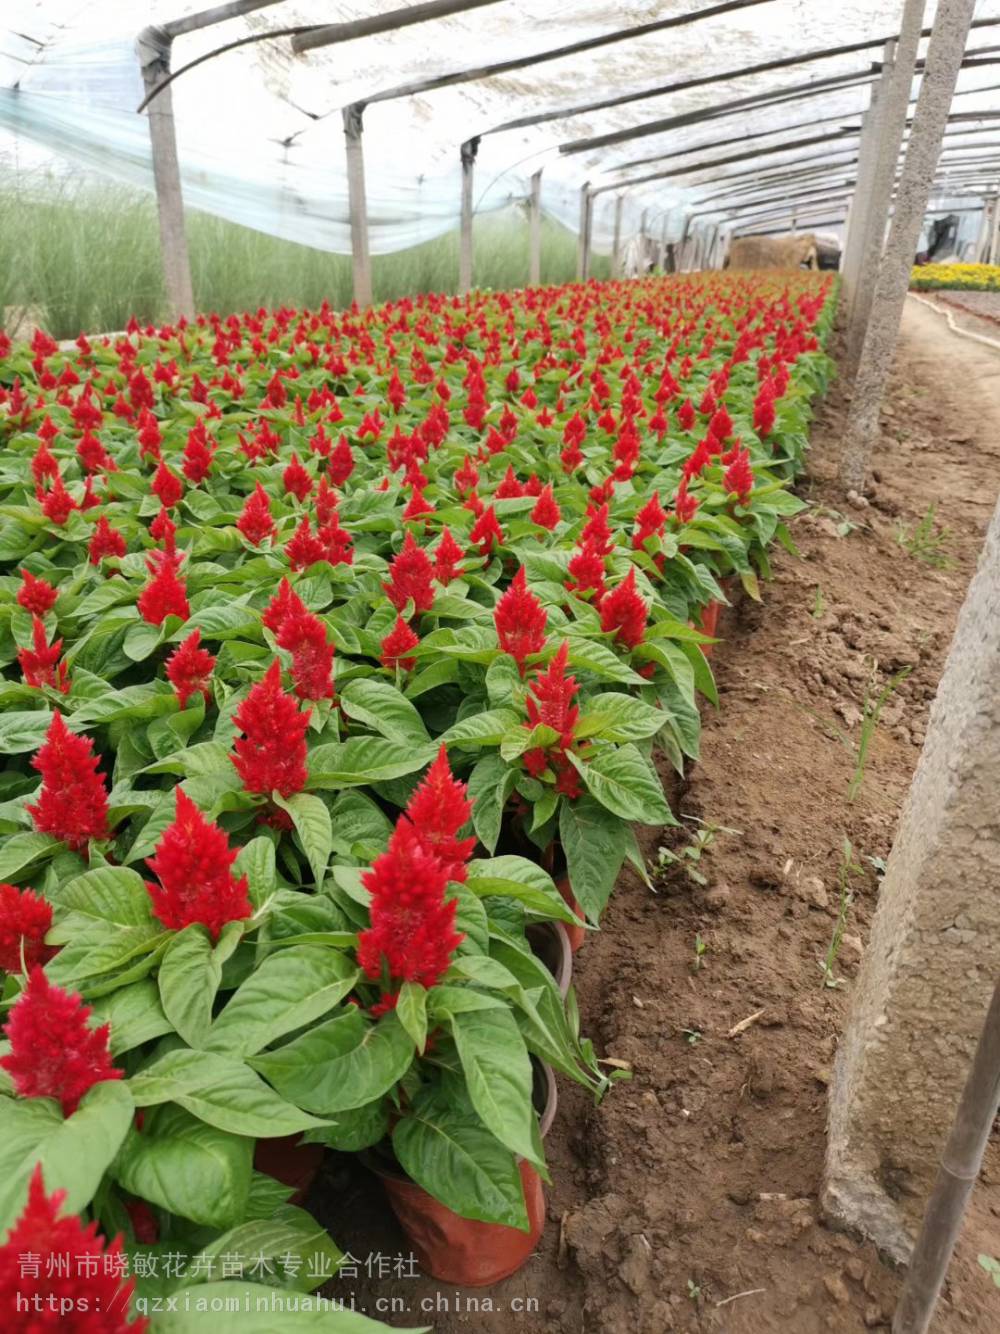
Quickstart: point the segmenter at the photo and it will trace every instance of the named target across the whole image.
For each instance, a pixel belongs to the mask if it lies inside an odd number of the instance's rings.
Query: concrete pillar
[[[373,301],[371,264],[369,244],[363,149],[363,104],[351,104],[342,110],[346,149],[348,193],[352,252],[354,301],[362,308],[371,306]]]
[[[624,192],[616,197],[614,219],[613,244],[611,266],[611,276],[618,279],[621,275],[622,264],[621,243],[621,230],[624,201]]]
[[[589,181],[583,183],[580,190],[580,208],[577,259],[577,281],[585,281],[589,264],[589,222],[592,205],[589,192]]]
[[[846,314],[850,314],[858,281],[862,247],[862,238],[868,231],[870,216],[871,185],[877,154],[878,128],[878,87],[873,85],[869,107],[862,115],[862,125],[859,143],[856,181],[850,218],[850,224],[845,241],[842,266],[842,303]]]
[[[994,204],[988,260],[988,264],[995,265],[1000,254],[1000,194]]]
[[[871,311],[875,283],[885,241],[887,222],[906,123],[926,0],[906,0],[898,40],[887,43],[878,111],[879,134],[871,179],[866,232],[859,239],[859,263],[856,287],[850,309],[850,320],[847,333],[847,372],[851,379],[855,375]]]
[[[480,141],[479,137],[475,137],[462,143],[460,148],[461,166],[461,208],[460,231],[459,272],[459,295],[466,295],[472,287],[473,250],[473,202],[474,168]]]
[[[1000,510],[998,504],[959,619],[930,718],[923,751],[901,819],[880,892],[870,940],[856,984],[832,1082],[824,1206],[834,1217],[867,1235],[899,1261],[908,1258],[968,1071],[995,980],[1000,949],[1000,842],[997,836],[997,796],[1000,786]]]
[[[658,267],[661,273],[665,273],[666,265],[667,237],[670,213],[669,209],[664,216],[662,224],[658,250]]]
[[[529,283],[537,287],[541,281],[541,196],[542,168],[531,176],[531,191],[529,203],[529,246],[530,250],[529,267]]]
[[[172,104],[172,87],[167,87],[151,101],[147,110],[165,285],[169,315],[174,322],[181,317],[193,319],[196,314],[184,217],[183,198]],[[159,83],[169,75],[172,38],[162,28],[148,27],[140,35],[136,43],[146,95],[150,95]]]
[[[846,491],[862,491],[872,448],[878,433],[879,415],[887,384],[915,252],[939,160],[944,133],[976,0],[939,0],[897,193],[889,238],[879,270],[846,430],[839,477]]]

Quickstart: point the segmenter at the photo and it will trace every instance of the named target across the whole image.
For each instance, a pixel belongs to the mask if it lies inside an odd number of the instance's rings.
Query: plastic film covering
[[[283,238],[341,254],[351,251],[341,108],[362,101],[370,247],[375,255],[401,250],[454,229],[460,217],[460,142],[480,136],[473,193],[477,214],[525,202],[533,173],[542,169],[542,211],[575,232],[579,226],[581,185],[594,191],[591,244],[599,254],[612,249],[617,215],[622,246],[639,232],[671,242],[706,229],[714,236],[796,211],[801,220],[839,221],[853,186],[860,125],[885,42],[898,28],[903,1],[752,0],[696,21],[651,31],[648,25],[718,7],[688,0],[499,0],[471,11],[296,55],[287,36],[271,38],[225,53],[177,79],[172,91],[186,204]],[[140,29],[200,11],[205,0],[6,0],[0,20],[0,156],[67,165],[152,190],[152,168],[136,39]],[[1000,35],[1000,0],[980,0],[956,101],[941,167],[952,198],[994,193],[1000,174],[999,148],[1000,64],[992,64]],[[172,68],[234,40],[283,28],[346,21],[407,7],[403,0],[288,0],[174,39]],[[524,59],[636,28],[635,36],[467,81],[380,100],[381,95],[466,70]],[[805,62],[742,74],[751,67],[799,58]],[[845,45],[857,50],[803,59]],[[543,113],[551,119],[503,128]],[[932,21],[936,0],[928,0],[925,27]]]

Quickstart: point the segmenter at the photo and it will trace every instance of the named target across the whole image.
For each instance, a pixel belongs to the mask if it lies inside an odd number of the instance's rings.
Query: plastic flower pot
[[[565,875],[555,880],[556,887],[571,910],[580,918],[584,918],[585,914],[573,894],[569,878]],[[587,936],[586,927],[568,924],[564,924],[564,929],[569,942],[570,949],[573,954],[580,948]]]
[[[302,1204],[322,1162],[324,1151],[324,1145],[302,1142],[299,1134],[257,1141],[254,1156],[254,1165],[256,1169],[278,1180],[295,1191],[289,1202],[295,1205]]]
[[[546,967],[555,979],[561,995],[564,999],[572,982],[572,948],[569,935],[570,930],[579,931],[583,929],[568,927],[560,922],[536,922],[527,927],[526,935],[533,953]]]
[[[535,1168],[523,1159],[519,1164],[529,1223],[528,1231],[467,1219],[449,1209],[407,1177],[369,1159],[369,1164],[381,1179],[392,1208],[422,1271],[434,1279],[464,1287],[484,1287],[493,1285],[519,1270],[527,1261],[540,1240],[545,1225],[545,1200],[542,1182]],[[544,1100],[540,1118],[540,1132],[544,1138],[553,1121],[557,1105],[556,1084],[550,1067],[536,1063],[536,1100]]]

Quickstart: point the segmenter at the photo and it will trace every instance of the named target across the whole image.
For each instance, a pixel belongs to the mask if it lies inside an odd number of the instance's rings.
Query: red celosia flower
[[[403,512],[402,519],[407,522],[415,520],[423,516],[434,512],[434,507],[426,500],[421,487],[414,487],[412,494]]]
[[[275,532],[275,527],[270,510],[270,501],[266,492],[258,481],[253,493],[246,500],[236,526],[251,544],[258,546]]]
[[[285,542],[284,550],[289,559],[292,569],[298,571],[305,569],[324,558],[326,551],[323,541],[313,534],[309,517],[304,516],[292,537]]]
[[[596,507],[588,508],[588,521],[582,531],[580,538],[580,547],[590,547],[603,557],[611,553],[615,548],[608,522],[608,504],[604,503]]]
[[[111,527],[106,517],[102,515],[95,526],[88,548],[89,562],[97,567],[105,556],[112,556],[121,557],[126,554],[127,546],[124,536],[118,531]]]
[[[66,1194],[62,1189],[46,1198],[41,1163],[35,1163],[25,1207],[0,1248],[0,1320],[9,1334],[44,1334],[49,1331],[77,1334],[144,1334],[150,1324],[146,1318],[128,1319],[135,1280],[127,1279],[128,1263],[120,1235],[108,1245],[99,1233],[96,1219],[85,1227],[76,1215],[58,1217]]]
[[[529,721],[532,727],[542,723],[560,734],[559,747],[568,748],[573,742],[574,731],[579,715],[579,708],[575,703],[577,684],[575,677],[566,675],[568,660],[568,643],[564,640],[546,670],[538,673],[530,685],[526,703]]]
[[[494,507],[490,505],[478,518],[470,533],[470,541],[478,545],[481,557],[489,557],[495,545],[503,545],[504,535],[495,513]]]
[[[332,668],[334,649],[328,641],[325,627],[318,617],[306,610],[285,615],[277,635],[277,645],[292,654],[291,671],[295,693],[302,699],[317,700],[333,697],[333,681]]]
[[[51,687],[65,693],[69,690],[66,663],[59,663],[63,640],[59,639],[48,645],[46,629],[41,619],[37,615],[33,617],[33,650],[22,649],[17,653],[25,683],[31,687]]]
[[[314,484],[312,477],[299,460],[297,454],[293,453],[291,461],[283,473],[283,482],[285,490],[295,496],[299,501],[303,501],[312,491]]]
[[[412,823],[423,846],[440,860],[449,881],[464,882],[467,877],[466,864],[476,843],[475,836],[460,840],[455,837],[471,817],[472,803],[467,798],[467,785],[454,778],[448,762],[446,747],[442,745],[437,756],[424,779],[415,790],[404,812]]]
[[[29,889],[21,889],[3,882],[0,886],[0,970],[11,973],[21,972],[23,955],[23,971],[29,971],[33,966],[46,963],[56,952],[56,948],[45,945],[44,938],[52,924],[52,908],[46,900]]]
[[[776,416],[774,397],[774,389],[771,380],[765,380],[761,385],[754,402],[753,427],[761,439],[765,439],[771,432],[775,424]]]
[[[654,492],[651,498],[636,514],[636,522],[633,534],[632,545],[637,550],[642,550],[647,540],[652,537],[663,533],[667,517],[661,506],[658,494]]]
[[[304,603],[294,591],[287,579],[282,579],[278,591],[262,614],[262,623],[277,637],[286,616],[294,614],[304,614],[307,610]]]
[[[615,631],[615,640],[631,650],[641,643],[644,637],[647,617],[647,606],[635,588],[635,570],[630,568],[627,578],[613,590],[607,593],[601,603],[601,629],[605,632]]]
[[[430,610],[434,600],[434,567],[425,550],[418,546],[412,533],[408,531],[401,551],[393,558],[389,568],[390,582],[381,585],[389,599],[398,611],[402,611],[412,598],[414,611],[418,613]]]
[[[398,615],[394,628],[380,641],[381,664],[390,670],[398,668],[404,671],[411,671],[415,664],[415,658],[406,655],[419,644],[420,640],[403,619]]]
[[[523,565],[518,570],[512,583],[497,604],[494,614],[494,620],[501,649],[515,658],[521,675],[524,675],[525,661],[528,655],[540,652],[546,641],[546,613],[540,599],[527,588],[525,571]]]
[[[208,436],[203,421],[199,420],[198,424],[190,430],[183,454],[182,472],[192,485],[198,485],[210,475],[216,446]]]
[[[441,538],[434,552],[434,577],[441,583],[446,585],[456,578],[460,576],[462,572],[460,564],[464,556],[464,552],[454,538],[449,528],[445,527],[442,532]]]
[[[231,869],[238,851],[230,850],[226,833],[215,824],[208,822],[183,788],[176,788],[175,821],[162,833],[153,857],[146,862],[160,883],[146,882],[154,915],[169,930],[180,930],[193,923],[204,924],[214,940],[218,938],[223,926],[230,921],[244,920],[252,915],[253,909],[248,893],[248,877],[234,878]]]
[[[696,513],[700,503],[698,499],[688,495],[688,480],[686,476],[680,480],[674,499],[674,506],[677,519],[683,523],[690,522]]]
[[[463,494],[471,493],[476,488],[479,478],[479,472],[474,462],[467,455],[461,466],[456,472],[454,477],[456,488]]]
[[[141,616],[149,624],[160,625],[168,615],[175,615],[186,621],[191,612],[186,595],[185,579],[178,572],[179,563],[173,552],[156,552],[146,563],[151,577],[139,597],[137,604]]]
[[[405,815],[400,817],[387,849],[363,876],[363,883],[370,893],[371,928],[360,932],[357,955],[359,963],[371,980],[388,976],[392,983],[411,981],[429,988],[437,983],[449,967],[452,955],[464,937],[454,929],[457,899],[446,900],[447,871],[438,857],[427,848],[415,826]]]
[[[17,593],[17,603],[26,610],[36,616],[43,616],[53,607],[58,596],[58,590],[43,578],[34,576],[29,570],[21,569],[22,584]]]
[[[724,441],[732,434],[733,424],[731,417],[724,405],[720,405],[715,411],[709,423],[709,432],[719,440]]]
[[[750,454],[748,450],[742,450],[724,473],[723,482],[724,489],[730,494],[735,494],[740,502],[745,504],[750,497],[754,484],[754,478],[751,466]]]
[[[217,659],[200,645],[200,629],[195,629],[175,650],[167,660],[165,667],[166,677],[173,687],[181,709],[185,709],[190,698],[200,692],[207,704],[211,697],[210,678]]]
[[[683,477],[689,479],[700,474],[712,461],[712,455],[708,438],[703,438],[686,461],[682,470]]]
[[[168,552],[173,552],[175,544],[176,527],[166,507],[162,507],[150,525],[149,534],[154,540],[163,544],[164,549]]]
[[[43,745],[32,761],[32,765],[43,777],[37,804],[25,806],[38,832],[50,834],[63,841],[74,851],[82,850],[90,839],[105,839],[109,836],[107,795],[102,774],[96,771],[99,761],[93,753],[92,741],[68,731],[61,713],[55,712]]]
[[[43,969],[36,965],[30,972],[27,985],[10,1012],[5,1028],[11,1047],[10,1054],[0,1059],[0,1065],[11,1075],[17,1094],[23,1097],[47,1097],[61,1102],[64,1117],[71,1116],[84,1096],[96,1083],[123,1078],[123,1072],[112,1064],[108,1044],[109,1024],[92,1030],[87,1023],[91,1011],[76,993],[70,994],[49,983]]]
[[[515,475],[512,465],[508,465],[505,475],[495,490],[494,495],[496,499],[521,498],[525,493],[524,486]]]
[[[604,593],[604,584],[605,566],[604,557],[592,547],[585,545],[574,554],[568,565],[568,573],[570,577],[566,584],[567,590],[580,594],[591,590],[594,602],[599,602]]]
[[[301,790],[307,779],[305,733],[308,727],[309,711],[302,712],[294,698],[282,690],[280,663],[275,659],[262,681],[254,685],[234,715],[234,723],[245,735],[235,741],[232,761],[247,791],[267,795],[276,789],[285,799]]]
[[[57,474],[54,479],[51,488],[41,499],[42,510],[48,519],[58,526],[64,526],[71,512],[79,507],[64,486],[61,475]]]
[[[342,564],[353,564],[353,539],[348,531],[341,526],[336,511],[317,532],[317,538],[323,545],[324,557],[330,565]]]
[[[157,469],[150,489],[159,499],[163,507],[169,509],[178,504],[184,493],[184,486],[180,479],[168,466],[162,459]]]
[[[532,522],[550,531],[561,521],[561,510],[554,497],[551,482],[542,490],[530,515]]]
[[[327,466],[327,473],[332,483],[336,486],[342,487],[350,477],[354,469],[354,457],[349,443],[345,435],[341,435],[338,443],[329,454]]]
[[[677,413],[678,423],[683,431],[691,431],[694,426],[696,419],[696,415],[695,410],[690,398],[686,398]]]

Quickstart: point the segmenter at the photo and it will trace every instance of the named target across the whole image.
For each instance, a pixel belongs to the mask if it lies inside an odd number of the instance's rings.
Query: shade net
[[[772,210],[798,199],[801,220],[839,220],[855,174],[860,123],[884,41],[898,29],[903,0],[767,0],[654,32],[647,25],[713,8],[686,0],[559,0],[502,0],[476,10],[296,55],[288,38],[274,37],[219,56],[176,80],[172,92],[186,204],[276,236],[337,253],[351,252],[341,107],[366,101],[364,141],[371,251],[377,255],[404,249],[456,228],[460,215],[460,142],[482,135],[475,171],[474,206],[480,215],[525,201],[532,173],[542,169],[542,211],[572,230],[578,228],[581,185],[595,189],[592,244],[599,253],[611,249],[617,210],[622,243],[639,231],[674,242],[692,227],[769,226]],[[152,190],[152,168],[135,36],[146,24],[173,20],[207,7],[187,0],[5,0],[0,21],[0,153],[7,162],[58,164]],[[1000,0],[980,0],[968,48],[970,66],[962,70],[940,171],[949,179],[949,198],[981,198],[999,178],[1000,90]],[[172,68],[239,38],[289,27],[345,21],[406,7],[402,0],[287,0],[174,40]],[[379,100],[391,91],[479,66],[517,61],[628,29],[632,37],[465,82]],[[816,55],[803,63],[741,75],[750,66]],[[515,124],[540,113],[559,113],[539,124]],[[861,44],[862,48],[833,56],[816,53]],[[936,0],[928,0],[925,27],[933,20]],[[578,108],[616,98],[619,105]]]

